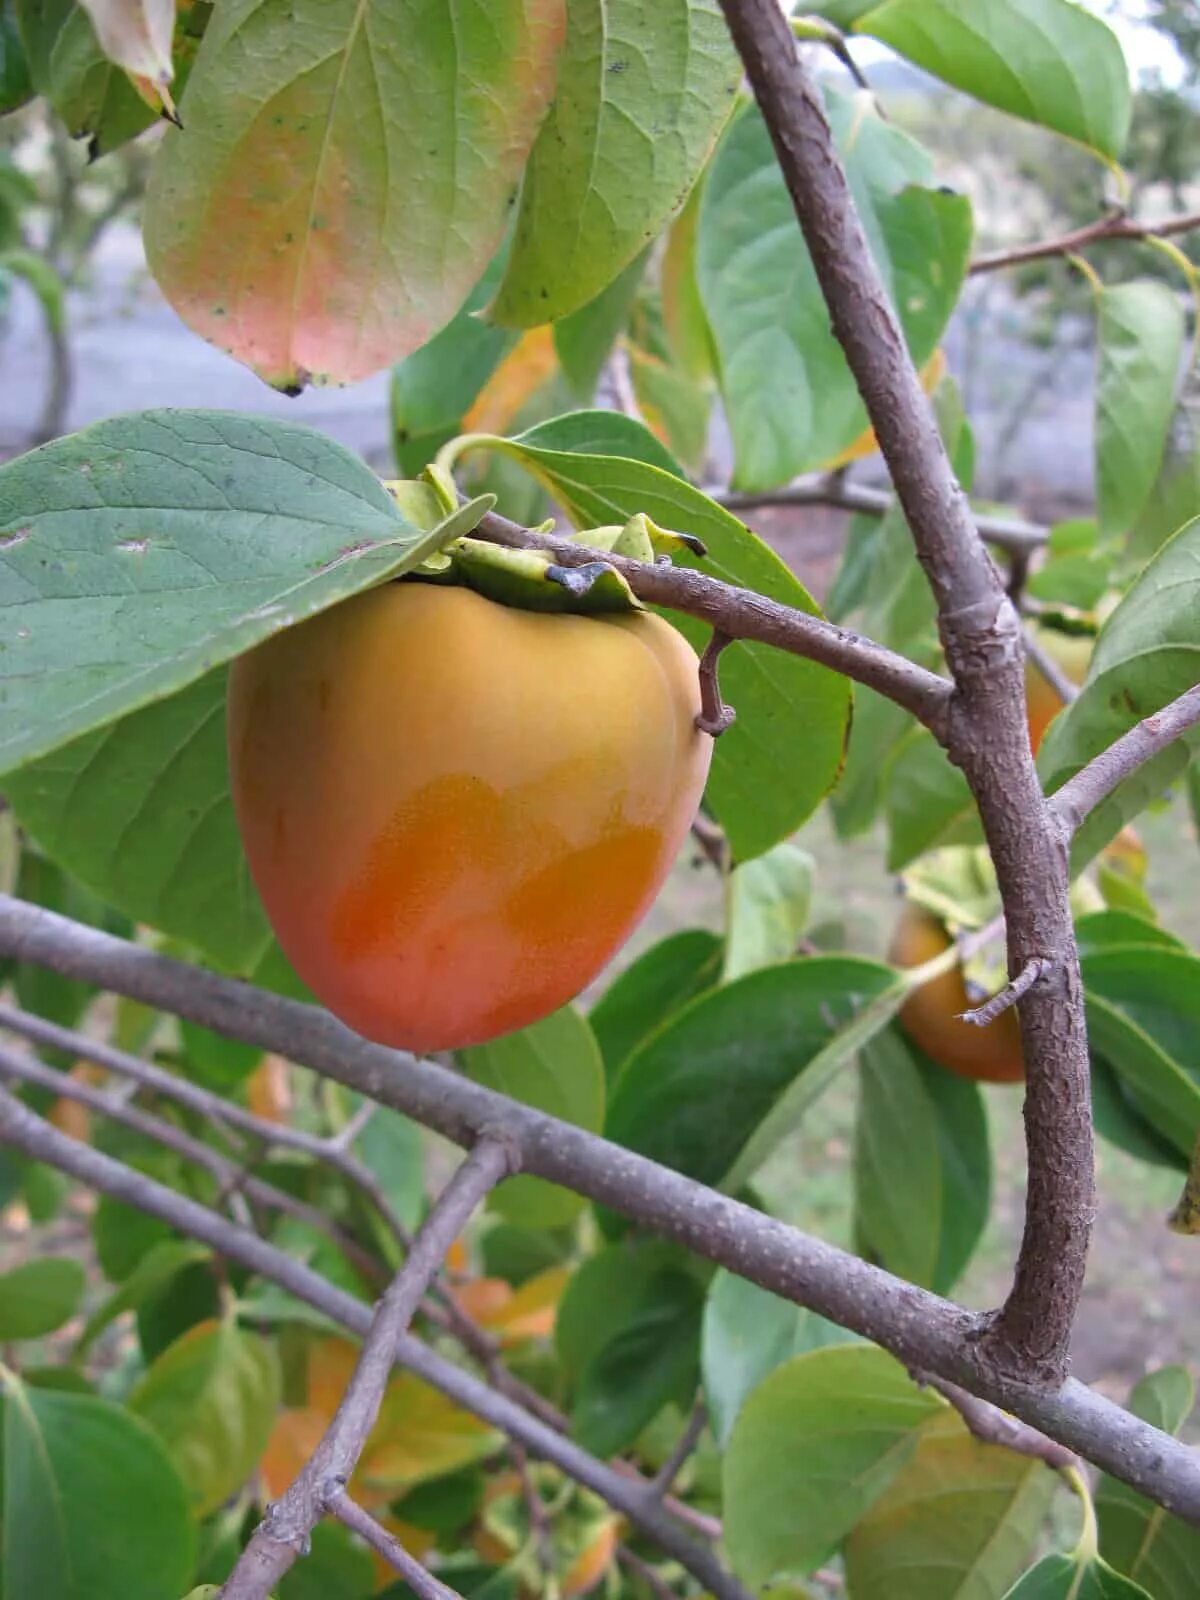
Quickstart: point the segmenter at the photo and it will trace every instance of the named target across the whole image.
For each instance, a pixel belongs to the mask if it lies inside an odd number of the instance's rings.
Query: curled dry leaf
[[[80,0],[94,27],[99,45],[109,59],[131,75],[149,80],[159,86],[168,84],[173,77],[172,42],[175,18],[175,0]]]

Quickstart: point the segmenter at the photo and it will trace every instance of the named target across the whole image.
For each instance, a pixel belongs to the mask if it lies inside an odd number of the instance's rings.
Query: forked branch
[[[335,1415],[306,1465],[281,1498],[270,1506],[266,1516],[246,1546],[222,1592],[224,1600],[268,1600],[274,1588],[308,1547],[312,1530],[335,1504],[346,1514],[345,1489],[377,1419],[395,1359],[396,1348],[449,1249],[487,1193],[520,1165],[517,1153],[506,1139],[484,1137],[472,1148],[425,1221],[405,1261],[376,1307],[357,1363]]]
[[[442,1068],[363,1041],[324,1012],[179,962],[25,903],[0,896],[0,952],[115,990],[285,1056],[398,1110],[464,1146],[499,1128],[520,1147],[523,1170],[565,1185],[797,1304],[806,1305],[891,1350],[904,1364],[949,1379],[1004,1408],[1183,1517],[1200,1524],[1200,1461],[1192,1450],[1074,1381],[1051,1391],[997,1369],[978,1339],[984,1319],[643,1157],[497,1094]],[[0,1100],[0,1140],[176,1225],[285,1287],[361,1335],[370,1317],[363,1303],[313,1281],[314,1275],[232,1224],[65,1138],[9,1097]],[[437,1387],[600,1493],[671,1552],[680,1524],[655,1501],[649,1485],[579,1455],[569,1441],[506,1397],[405,1336],[398,1358]],[[719,1597],[720,1572],[691,1570]],[[694,1564],[697,1548],[683,1538]]]

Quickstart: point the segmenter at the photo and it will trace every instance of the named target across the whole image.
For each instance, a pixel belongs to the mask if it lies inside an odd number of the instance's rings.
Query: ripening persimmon
[[[984,1082],[1011,1083],[1025,1079],[1019,1024],[1015,1008],[1009,1009],[984,1028],[961,1020],[961,1014],[972,1005],[961,964],[915,989],[902,1006],[899,1016],[901,1028],[930,1059],[959,1076]],[[888,959],[896,966],[907,968],[921,965],[948,950],[953,938],[940,919],[913,901],[905,901],[891,944]]]
[[[383,584],[275,636],[235,662],[230,679],[228,726],[233,799],[252,875],[282,948],[320,1001],[356,1031],[377,1041],[419,1052],[468,1046],[529,1025],[576,996],[598,974],[650,907],[687,833],[707,776],[712,740],[694,727],[700,703],[695,652],[662,618],[640,611],[589,616],[516,609],[466,589],[410,580]]]

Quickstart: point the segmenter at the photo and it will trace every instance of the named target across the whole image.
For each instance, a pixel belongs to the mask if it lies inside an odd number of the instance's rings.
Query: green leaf
[[[0,114],[6,114],[18,108],[30,99],[34,91],[18,21],[16,0],[0,0]]]
[[[44,257],[25,249],[14,248],[0,252],[0,273],[23,280],[33,292],[41,305],[48,326],[52,333],[62,333],[66,307],[64,282],[50,262]]]
[[[430,539],[401,518],[389,494],[359,459],[329,439],[297,425],[215,412],[166,411],[135,414],[97,424],[0,466],[0,606],[7,607],[7,647],[0,670],[0,769],[16,767],[178,690],[279,630],[417,563]]]
[[[242,850],[230,792],[225,729],[226,670],[221,667],[168,698],[81,737],[4,781],[19,817],[49,853],[129,915],[193,946],[221,966],[249,975],[275,943]],[[114,848],[114,843],[134,838],[137,848]]]
[[[701,1359],[705,1398],[712,1427],[720,1448],[727,1448],[735,1422],[746,1399],[770,1373],[793,1356],[826,1346],[855,1342],[858,1337],[812,1311],[776,1296],[722,1268],[714,1277],[708,1291],[702,1328]]]
[[[722,655],[721,678],[724,696],[738,711],[738,722],[716,742],[706,795],[740,860],[759,855],[800,827],[834,783],[843,757],[850,702],[849,680],[799,657],[763,646],[738,642]],[[704,560],[680,553],[676,561],[805,611],[817,613],[816,603],[779,557],[731,514],[682,480],[676,463],[644,427],[615,413],[584,412],[557,419],[503,444],[491,442],[524,464],[581,529],[621,524],[641,511],[661,527],[695,535],[708,549]],[[670,612],[670,619],[699,652],[708,641],[709,628],[694,619]],[[797,725],[806,731],[802,741],[790,736]]]
[[[867,416],[842,352],[830,329],[828,312],[764,123],[755,109],[741,113],[723,141],[705,185],[699,235],[698,274],[701,293],[718,354],[719,379],[733,435],[736,486],[750,490],[775,487],[838,456],[866,430]],[[884,283],[899,314],[913,358],[920,366],[932,355],[954,308],[966,268],[972,235],[971,208],[966,198],[932,188],[932,159],[903,132],[876,116],[865,96],[851,97],[827,90],[826,105],[854,198]]]
[[[358,1155],[379,1181],[384,1193],[402,1224],[414,1230],[420,1223],[424,1208],[424,1145],[422,1129],[410,1119],[387,1107],[376,1106],[369,1120],[355,1142]]]
[[[1141,280],[1103,287],[1098,293],[1099,361],[1096,396],[1095,452],[1098,518],[1101,538],[1112,539],[1126,534],[1135,524],[1154,487],[1164,455],[1173,412],[1185,336],[1184,315],[1178,296],[1166,283],[1156,280]]]
[[[180,1037],[184,1061],[188,1077],[222,1095],[235,1095],[263,1059],[265,1053],[259,1048],[216,1033],[181,1018]]]
[[[1037,758],[1047,792],[1052,792],[1128,729],[1200,680],[1200,632],[1195,621],[1200,610],[1200,520],[1189,524],[1162,547],[1127,592],[1100,632],[1081,694],[1050,726]],[[1072,867],[1079,871],[1136,813],[1162,793],[1183,771],[1188,759],[1188,741],[1173,744],[1142,767],[1089,815],[1075,836],[1072,849]]]
[[[884,781],[890,770],[890,756],[912,733],[912,720],[906,711],[889,699],[867,688],[859,687],[855,691],[854,713],[845,765],[839,782],[828,799],[838,839],[844,840],[859,836],[872,826],[883,797]]]
[[[1146,1118],[1138,1107],[1129,1088],[1093,1039],[1090,1043],[1090,1067],[1093,1122],[1099,1136],[1138,1160],[1176,1172],[1186,1172],[1188,1165],[1185,1155]]]
[[[16,891],[19,897],[80,922],[126,936],[131,930],[96,895],[26,841],[20,855]],[[97,991],[95,986],[63,976],[35,963],[17,962],[14,969],[14,988],[20,1006],[67,1028],[75,1028]],[[74,1060],[67,1052],[44,1047],[46,1058],[68,1070]]]
[[[982,828],[974,799],[961,769],[953,764],[928,729],[910,727],[908,736],[899,743],[888,760],[883,778],[888,831],[887,871],[897,873],[933,847],[974,843],[982,839]]]
[[[927,71],[985,103],[1073,139],[1115,162],[1120,155],[1127,135],[1131,106],[1129,71],[1116,36],[1104,22],[1071,0],[972,0],[969,8],[950,0],[889,0],[858,18],[856,31],[870,34]]]
[[[1099,1525],[1101,1554],[1114,1569],[1144,1586],[1154,1600],[1190,1600],[1200,1589],[1200,1531],[1143,1497],[1118,1480],[1103,1475],[1097,1485],[1095,1501]],[[1191,1373],[1181,1367],[1164,1367],[1145,1376],[1133,1389],[1128,1404],[1133,1413],[1170,1434],[1178,1435],[1192,1412],[1195,1394]]]
[[[1156,1600],[1145,1589],[1118,1574],[1101,1559],[1077,1561],[1074,1557],[1060,1553],[1046,1556],[1008,1591],[1005,1600]]]
[[[83,1295],[85,1284],[84,1270],[78,1261],[63,1257],[48,1257],[28,1261],[0,1276],[0,1342],[39,1338],[59,1328],[73,1316]]]
[[[635,0],[570,0],[566,42],[558,67],[557,96],[526,165],[514,239],[506,274],[489,314],[499,323],[527,327],[561,318],[594,298],[642,251],[683,203],[726,121],[741,72],[716,0],[662,0],[650,9]]]
[[[1200,960],[1190,952],[1161,946],[1110,946],[1086,956],[1082,963],[1091,1030],[1091,1012],[1096,1011],[1096,1040],[1103,1053],[1128,1082],[1136,1102],[1161,1133],[1188,1155],[1200,1122]],[[1156,1061],[1151,1076],[1143,1078],[1138,1068]],[[1117,1030],[1111,1022],[1115,1010],[1124,1026]],[[1142,1048],[1139,1041],[1153,1042],[1153,1053]],[[1169,1072],[1155,1057],[1171,1063]]]
[[[720,979],[722,943],[716,935],[704,929],[687,929],[670,936],[650,948],[619,975],[590,1011],[589,1020],[602,1052],[607,1078],[611,1085],[625,1061],[643,1041],[677,1011]]]
[[[998,1446],[982,1444],[970,1436],[957,1414],[944,1409],[923,1426],[910,1461],[847,1539],[844,1550],[847,1587],[854,1600],[986,1600],[1005,1591],[1026,1567],[1058,1479],[1045,1465]]]
[[[144,1424],[114,1404],[93,1397],[24,1386],[11,1376],[5,1380],[3,1518],[0,1534],[0,1583],[6,1600],[155,1600],[180,1594],[193,1573],[196,1538],[181,1481],[161,1444]]]
[[[735,1572],[755,1588],[781,1573],[810,1573],[824,1561],[883,1492],[915,1449],[918,1425],[945,1407],[935,1394],[919,1389],[895,1358],[872,1346],[856,1344],[823,1348],[798,1355],[776,1369],[749,1395],[735,1424],[723,1467],[725,1540]]]
[[[592,402],[604,365],[627,322],[646,267],[649,252],[642,252],[592,300],[554,325],[554,345],[560,364],[576,396],[587,405]]]
[[[241,1488],[253,1472],[268,1442],[280,1396],[280,1375],[275,1347],[227,1322],[199,1324],[170,1346],[153,1364],[128,1397],[129,1410],[142,1418],[162,1439],[185,1484],[194,1514],[199,1518],[209,1515]]]
[[[634,396],[641,414],[660,436],[665,437],[678,458],[697,476],[701,474],[707,454],[712,402],[711,392],[697,385],[688,373],[656,354],[631,344],[628,351],[629,369]]]
[[[147,195],[144,227],[150,267],[171,304],[191,327],[283,389],[363,378],[414,351],[454,314],[501,243],[513,190],[552,93],[564,11],[562,0],[490,0],[486,7],[455,0],[452,9],[430,13],[416,0],[236,0],[214,9],[179,109],[184,125],[207,130],[202,144],[170,129],[156,158]]]
[[[156,121],[156,112],[142,100],[125,73],[108,61],[101,50],[86,11],[72,0],[16,0],[16,12],[33,87],[46,98],[73,138],[88,138],[91,158],[102,156],[144,131]]]
[[[834,955],[808,958],[762,969],[700,996],[649,1038],[629,1057],[616,1083],[605,1127],[606,1137],[700,1181],[719,1186],[726,1181],[755,1130],[788,1089],[855,1014],[896,982],[892,969],[858,957]]]
[[[729,982],[759,968],[775,964],[793,956],[808,920],[815,862],[809,853],[787,840],[760,857],[735,868],[729,876],[727,894],[727,938],[723,982]]]
[[[312,1534],[310,1551],[290,1569],[279,1585],[279,1600],[365,1600],[376,1591],[377,1578],[370,1552],[353,1539],[344,1527],[325,1521],[317,1525]]]
[[[126,1310],[138,1310],[147,1300],[160,1293],[184,1268],[209,1258],[210,1252],[205,1246],[189,1241],[163,1238],[148,1249],[114,1293],[107,1298],[88,1319],[75,1348],[75,1359],[79,1361],[102,1331]]]
[[[694,1274],[679,1267],[663,1267],[650,1277],[639,1279],[637,1295],[626,1300],[623,1322],[589,1357],[578,1376],[571,1416],[572,1434],[584,1448],[604,1460],[628,1448],[668,1401],[686,1404],[694,1393],[699,1373],[699,1340],[704,1291]]]
[[[1200,404],[1185,391],[1180,397],[1168,436],[1164,457],[1157,480],[1126,543],[1125,557],[1130,569],[1136,572],[1182,527],[1200,514]]]
[[[568,1378],[576,1383],[588,1365],[635,1319],[638,1307],[653,1298],[654,1284],[662,1277],[675,1275],[691,1261],[678,1247],[655,1239],[633,1239],[606,1246],[586,1258],[571,1276],[560,1300],[555,1325],[555,1350]]]
[[[510,1097],[595,1133],[604,1122],[605,1076],[599,1047],[587,1021],[575,1007],[568,1005],[528,1028],[461,1052],[461,1065],[472,1079]],[[586,1202],[568,1190],[536,1178],[520,1176],[506,1181],[493,1194],[490,1205],[509,1221],[528,1227],[558,1227],[576,1218]]]
[[[1050,604],[1071,606],[1087,611],[1095,608],[1112,585],[1110,553],[1098,548],[1098,528],[1094,518],[1061,521],[1051,528],[1044,563],[1028,578],[1027,589],[1029,594]]]
[[[986,1113],[979,1086],[951,1075],[924,1058],[894,1026],[871,1040],[860,1056],[861,1076],[854,1171],[856,1224],[862,1239],[886,1269],[920,1286],[947,1294],[968,1264],[988,1219],[991,1196],[991,1164]]]
[[[433,458],[444,443],[460,431],[463,418],[489,378],[518,341],[518,333],[492,326],[475,314],[482,308],[500,280],[504,262],[498,255],[452,319],[434,336],[394,366],[391,385],[391,416],[397,465],[404,476],[415,477]]]
[[[1188,946],[1169,931],[1139,915],[1130,911],[1109,909],[1080,917],[1075,924],[1075,935],[1081,958],[1112,945],[1150,945],[1186,952]]]

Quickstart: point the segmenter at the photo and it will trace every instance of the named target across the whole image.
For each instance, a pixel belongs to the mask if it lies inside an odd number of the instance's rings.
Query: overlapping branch
[[[280,1499],[274,1502],[242,1553],[223,1590],[223,1600],[268,1600],[275,1586],[307,1550],[313,1528],[329,1511],[357,1520],[345,1489],[377,1420],[395,1359],[395,1351],[447,1252],[487,1193],[520,1165],[514,1148],[503,1138],[483,1137],[471,1150],[426,1219],[406,1259],[375,1308],[355,1369],[335,1414],[312,1456]]]
[[[1052,1390],[997,1368],[979,1338],[985,1319],[602,1138],[493,1093],[455,1073],[360,1039],[322,1011],[198,969],[11,898],[0,897],[0,952],[123,993],[304,1064],[468,1147],[484,1134],[501,1132],[519,1151],[523,1170],[565,1185],[796,1303],[806,1305],[889,1349],[908,1366],[955,1382],[1015,1415],[1192,1522],[1200,1523],[1200,1459],[1185,1446],[1074,1381]],[[233,1257],[315,1304],[311,1273],[220,1218],[205,1212],[198,1225],[190,1203],[135,1173],[114,1174],[106,1157],[68,1140],[11,1101],[0,1102],[0,1140],[50,1162],[82,1181],[160,1216],[164,1205],[176,1207],[167,1219],[222,1251],[233,1241]],[[624,1510],[639,1509],[647,1532],[677,1536],[680,1527],[669,1511],[648,1509],[656,1496],[648,1484],[571,1454],[575,1447],[506,1396],[454,1367],[406,1336],[399,1359],[440,1388]],[[326,1297],[318,1307],[361,1334],[371,1315],[361,1302],[341,1295],[334,1310]]]
[[[1174,237],[1200,229],[1200,212],[1182,214],[1155,221],[1137,221],[1119,210],[1053,239],[1034,242],[979,256],[970,262],[968,272],[974,276],[1041,259],[1071,255],[1092,244],[1117,240],[1138,241]]]
[[[0,1143],[54,1168],[90,1188],[158,1218],[288,1292],[360,1338],[365,1337],[372,1323],[372,1308],[258,1236],[183,1195],[91,1147],[67,1137],[0,1088]],[[751,1600],[746,1590],[730,1575],[710,1550],[690,1538],[647,1481],[601,1462],[496,1389],[446,1359],[407,1332],[396,1340],[393,1361],[601,1497],[696,1578],[718,1600]]]

